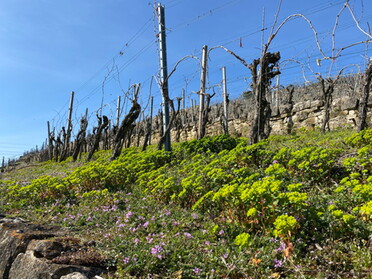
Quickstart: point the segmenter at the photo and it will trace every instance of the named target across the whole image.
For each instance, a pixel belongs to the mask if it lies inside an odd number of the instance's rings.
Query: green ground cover
[[[41,223],[53,223],[67,228],[74,234],[87,240],[94,240],[99,250],[107,259],[107,267],[113,267],[108,278],[368,278],[372,268],[371,228],[372,224],[372,129],[357,133],[350,130],[339,130],[327,133],[301,131],[287,136],[275,136],[250,146],[247,139],[219,136],[175,144],[172,152],[157,151],[153,146],[143,152],[135,148],[125,149],[120,157],[113,161],[109,161],[110,151],[102,151],[95,154],[92,162],[45,162],[5,174],[0,184],[2,211]]]

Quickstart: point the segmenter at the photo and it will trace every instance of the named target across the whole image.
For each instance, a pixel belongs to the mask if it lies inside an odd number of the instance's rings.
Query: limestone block
[[[350,97],[349,98],[348,96],[341,99],[341,110],[353,110],[357,109],[358,105],[358,100],[356,98]]]
[[[300,111],[296,113],[297,119],[298,121],[302,121],[306,120],[311,112],[311,110],[310,109],[307,109]]]
[[[16,258],[18,254],[23,253],[26,251],[27,246],[32,239],[42,239],[52,237],[57,235],[57,231],[56,228],[48,227],[42,227],[37,225],[31,224],[26,223],[21,220],[17,219],[10,219],[2,219],[0,223],[0,278],[6,278],[9,271],[13,262]]]
[[[284,104],[279,106],[279,110],[281,114],[286,114],[291,113],[291,109],[293,109],[293,105],[288,104]]]
[[[28,247],[29,250],[33,250],[35,255],[36,256],[40,258],[42,257],[48,259],[52,259],[57,257],[60,256],[63,251],[66,250],[64,246],[61,242],[50,240],[44,240],[42,241],[39,240],[35,241],[31,241]]]
[[[331,105],[333,109],[335,109],[340,110],[341,108],[342,103],[343,103],[342,99],[337,98],[339,99],[334,99]]]
[[[61,277],[60,279],[87,279],[89,278],[85,276],[85,275],[78,272],[74,272],[74,273],[66,275]]]
[[[59,279],[63,276],[79,273],[89,278],[90,278],[98,274],[102,273],[102,270],[100,271],[96,268],[81,266],[66,265],[54,264],[48,260],[44,258],[36,258],[32,250],[27,250],[26,253],[22,253],[18,255],[16,259],[13,263],[9,273],[9,279],[41,279],[39,278],[48,279]],[[82,279],[85,277],[79,277]],[[66,277],[69,278],[74,278],[72,277]]]
[[[304,104],[305,103],[302,102],[294,104],[293,108],[293,112],[295,113],[301,111],[305,108],[304,105]]]
[[[323,106],[324,106],[324,101],[322,100],[315,100],[311,101],[311,107],[313,108],[317,108],[317,109]]]

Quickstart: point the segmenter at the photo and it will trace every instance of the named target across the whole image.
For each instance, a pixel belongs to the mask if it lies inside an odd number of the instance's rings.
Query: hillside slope
[[[175,144],[172,154],[151,147],[143,152],[135,148],[124,149],[122,155],[114,161],[109,161],[110,151],[98,151],[91,162],[73,162],[69,159],[64,163],[46,162],[22,168],[3,174],[0,190],[1,211],[37,222],[64,226],[74,234],[88,241],[93,240],[106,259],[106,266],[116,268],[104,278],[335,278],[367,278],[371,270],[372,166],[372,130],[356,133],[350,130],[339,130],[324,134],[317,131],[307,132],[303,130],[288,136],[273,136],[254,145],[248,145],[248,139],[219,136]]]

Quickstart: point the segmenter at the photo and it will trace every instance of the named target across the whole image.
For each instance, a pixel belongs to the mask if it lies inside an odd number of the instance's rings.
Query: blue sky
[[[0,157],[14,158],[44,142],[47,136],[47,120],[58,130],[66,124],[67,112],[70,92],[75,91],[73,121],[76,133],[79,119],[88,107],[91,126],[96,122],[95,114],[102,106],[102,113],[113,119],[117,96],[122,95],[132,83],[142,83],[140,100],[144,108],[151,93],[154,98],[157,109],[161,101],[159,89],[152,77],[158,75],[158,58],[156,36],[157,20],[154,16],[153,2],[148,0],[81,0],[77,1],[19,0],[3,0],[0,7]],[[181,57],[191,54],[200,57],[203,44],[214,47],[222,44],[250,62],[260,55],[262,38],[267,41],[279,2],[272,0],[164,0],[166,18],[169,71]],[[312,31],[303,19],[289,21],[281,30],[271,46],[271,51],[281,51],[282,60],[293,58],[326,76],[330,65],[326,60],[319,68],[314,62],[321,56],[316,46]],[[302,13],[310,19],[319,34],[319,41],[327,55],[331,55],[331,36],[337,14],[345,1],[314,0],[310,1],[283,0],[278,23],[292,13]],[[249,89],[250,73],[241,63],[221,49],[211,51],[209,59],[208,88],[221,82],[221,66],[227,66],[228,90],[232,98],[237,98],[245,90]],[[182,63],[169,81],[171,98],[180,96],[182,88],[186,88],[187,106],[192,98],[197,100],[196,92],[199,88],[200,67],[195,60],[191,59]],[[357,28],[346,9],[340,17],[336,38],[336,49],[367,38]],[[372,56],[365,44],[348,49],[335,63],[334,72],[346,65],[357,64],[364,70],[365,56]],[[350,4],[358,18],[362,27],[368,30],[367,23],[372,21],[372,1],[351,0]],[[293,83],[304,83],[304,78],[299,64],[282,62],[282,85]],[[305,71],[305,78],[310,81],[316,78],[310,71]],[[217,88],[213,102],[221,101],[221,94]],[[127,100],[123,105],[124,114],[129,107]],[[351,66],[347,70],[354,73],[358,68]],[[266,30],[261,32],[263,22]]]

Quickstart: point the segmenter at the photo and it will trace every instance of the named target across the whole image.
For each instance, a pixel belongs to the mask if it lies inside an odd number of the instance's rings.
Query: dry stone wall
[[[287,103],[281,104],[278,108],[272,107],[273,115],[271,118],[272,134],[286,134],[301,128],[312,129],[321,127],[324,117],[324,105],[320,98],[318,99],[312,95],[308,95],[303,102],[297,102],[292,105]],[[331,108],[329,125],[331,130],[342,127],[346,127],[355,128],[359,120],[359,101],[356,97],[346,94],[333,100]],[[234,103],[229,106],[231,118],[229,116],[229,133],[233,136],[242,136],[249,137],[250,132],[253,120],[253,109],[247,100],[240,100],[238,104]],[[197,136],[197,122],[195,122],[184,125],[181,132],[173,130],[171,131],[172,141],[183,141],[195,139]],[[223,133],[222,121],[221,116],[212,119],[205,130],[207,136],[217,135]],[[367,123],[372,127],[372,97],[369,101],[369,109]],[[159,132],[155,129],[152,139],[152,143],[156,143],[159,137]]]
[[[7,218],[3,215],[0,215],[0,278],[5,279],[88,279],[98,279],[100,274],[104,273],[106,270],[102,267],[103,259],[100,255],[96,254],[90,250],[89,244],[83,243],[78,239],[67,237],[66,232],[56,227],[48,226],[44,226],[28,223],[18,218]],[[96,262],[95,264],[91,261],[93,257]]]

